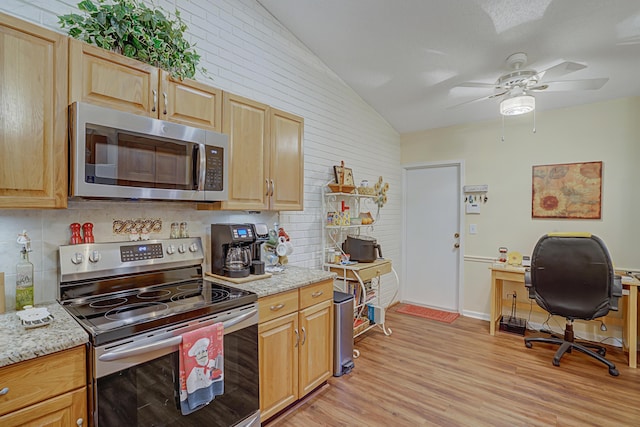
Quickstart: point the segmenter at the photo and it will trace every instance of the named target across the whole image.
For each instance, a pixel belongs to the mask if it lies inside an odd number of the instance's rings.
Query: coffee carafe
[[[256,239],[254,229],[252,224],[211,224],[211,273],[218,275],[222,275],[233,278],[239,278],[246,277],[250,274],[251,260],[251,250]]]
[[[251,255],[249,246],[230,246],[227,251],[225,262],[225,270],[231,272],[230,276],[235,278],[235,274],[239,273],[241,274],[245,269],[250,268],[251,262]]]

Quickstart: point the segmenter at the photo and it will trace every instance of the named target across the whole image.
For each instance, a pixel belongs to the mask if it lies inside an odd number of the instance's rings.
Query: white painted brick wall
[[[306,267],[321,268],[322,222],[326,214],[321,211],[321,193],[333,176],[332,166],[343,160],[353,171],[356,182],[366,178],[373,184],[381,174],[390,185],[389,202],[382,210],[380,222],[376,225],[373,234],[382,245],[384,255],[394,260],[397,271],[400,265],[401,201],[401,176],[399,134],[255,0],[166,0],[154,2],[172,13],[177,7],[188,26],[188,36],[202,56],[201,65],[207,69],[213,81],[198,74],[197,80],[301,116],[305,118],[305,179],[303,212],[283,212],[279,219],[291,236],[296,249],[289,262]],[[53,232],[49,225],[50,211],[0,211],[0,271],[6,271],[8,289],[15,277],[15,261],[18,251],[14,235],[24,228],[37,237],[33,259],[41,286],[36,292],[38,300],[51,300],[55,295],[55,254],[58,245],[66,243],[69,222],[92,220],[82,214],[85,210],[75,206],[68,211],[55,211]],[[0,10],[58,31],[57,15],[75,12],[77,2],[69,0],[2,0]],[[201,227],[204,235],[208,223],[243,219],[247,221],[273,221],[278,217],[266,213],[257,218],[240,214],[197,212],[190,205],[166,207],[162,205],[161,214],[166,219],[172,216],[188,217]],[[102,215],[104,228],[108,227],[109,219],[125,210],[132,215],[142,215],[145,209],[136,204],[109,203],[89,212]],[[96,229],[96,238],[111,239],[110,230]],[[391,285],[391,274],[383,278],[384,285]],[[387,300],[392,295],[389,291],[383,294]]]

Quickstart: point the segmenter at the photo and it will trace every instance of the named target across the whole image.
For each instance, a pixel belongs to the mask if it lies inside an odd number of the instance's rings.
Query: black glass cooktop
[[[140,287],[112,293],[92,295],[65,301],[64,306],[91,335],[92,342],[97,345],[130,336],[159,327],[190,320],[253,303],[257,300],[257,295],[251,292],[199,279],[191,279],[172,283]],[[100,287],[100,283],[95,283],[87,286]]]

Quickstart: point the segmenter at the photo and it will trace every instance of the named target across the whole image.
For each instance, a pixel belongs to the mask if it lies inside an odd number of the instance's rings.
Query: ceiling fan
[[[494,89],[493,94],[461,103],[450,108],[484,100],[502,97],[500,105],[500,111],[502,115],[515,115],[527,113],[535,109],[535,100],[534,93],[539,92],[586,90],[598,90],[610,79],[604,78],[573,80],[554,80],[567,74],[586,68],[586,65],[575,62],[566,61],[541,71],[525,68],[528,56],[520,51],[509,56],[505,62],[510,71],[500,76],[495,83],[467,82],[458,85],[455,87],[468,87]]]

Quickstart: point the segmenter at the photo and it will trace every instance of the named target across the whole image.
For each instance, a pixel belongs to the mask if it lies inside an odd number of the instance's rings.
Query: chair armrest
[[[618,311],[618,301],[622,294],[623,287],[622,286],[622,277],[619,275],[614,275],[614,279],[611,292],[610,306],[610,310]]]
[[[535,291],[533,287],[532,281],[531,274],[530,270],[526,270],[525,273],[524,280],[525,278],[525,286],[528,290],[530,300],[531,299],[535,299]]]

